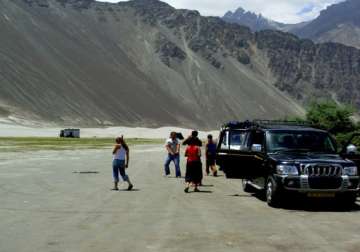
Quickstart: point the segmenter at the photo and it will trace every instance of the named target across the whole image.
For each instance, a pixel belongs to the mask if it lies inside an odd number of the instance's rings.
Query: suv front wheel
[[[266,184],[266,200],[268,205],[274,207],[278,207],[280,206],[281,194],[280,189],[277,183],[273,177],[269,177]]]
[[[252,187],[247,179],[243,179],[242,182],[242,187],[244,192],[248,193],[252,193],[254,190],[254,188]]]

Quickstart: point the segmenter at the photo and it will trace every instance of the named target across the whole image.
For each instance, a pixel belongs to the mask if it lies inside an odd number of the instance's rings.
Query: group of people
[[[198,137],[198,131],[193,131],[191,135],[184,141],[183,140],[183,145],[187,145],[185,152],[185,157],[187,158],[185,179],[186,185],[184,190],[187,194],[190,190],[190,186],[193,186],[195,192],[200,191],[198,187],[202,184],[203,175],[201,157],[201,153],[202,141]],[[169,166],[171,162],[174,162],[175,168],[175,173],[177,178],[181,178],[180,161],[180,143],[176,132],[171,132],[170,137],[166,142],[165,146],[167,151],[167,154],[164,166],[165,176],[170,176],[170,168]],[[217,171],[215,162],[216,150],[216,145],[213,139],[212,135],[208,135],[208,138],[205,149],[206,165],[206,174],[209,175],[211,170],[213,176],[217,176]]]
[[[203,175],[201,157],[201,153],[202,142],[198,137],[198,131],[193,131],[189,137],[183,141],[182,145],[187,146],[185,152],[185,157],[187,158],[185,180],[185,187],[184,191],[188,193],[192,185],[195,192],[199,192],[199,187],[202,183]],[[128,175],[125,173],[129,165],[129,148],[122,136],[115,139],[115,145],[112,152],[113,156],[113,173],[114,185],[113,190],[119,190],[118,186],[120,177],[129,184],[127,190],[132,190],[133,186]],[[173,162],[175,166],[175,172],[176,178],[181,178],[180,159],[180,141],[176,132],[170,132],[170,138],[166,140],[165,146],[167,153],[164,168],[164,176],[169,177],[170,175],[170,163]],[[206,174],[210,176],[210,170],[213,176],[217,176],[217,171],[215,158],[216,156],[216,144],[213,139],[212,135],[208,135],[205,148],[206,166]]]

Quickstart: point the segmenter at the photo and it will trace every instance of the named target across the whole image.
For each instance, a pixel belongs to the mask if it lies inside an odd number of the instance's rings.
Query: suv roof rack
[[[223,125],[222,128],[240,129],[242,129],[240,128],[244,129],[256,126],[253,122],[247,120],[247,121],[242,122],[236,121],[231,121]]]
[[[280,120],[255,120],[251,121],[247,120],[242,122],[236,121],[231,121],[223,125],[222,128],[239,129],[247,129],[252,127],[255,128],[261,127],[276,126],[287,126],[308,127],[312,127],[313,125],[309,122],[290,121]]]
[[[277,120],[254,120],[253,123],[259,126],[279,125],[299,126],[300,127],[309,127],[313,126],[310,122],[304,121],[303,122],[299,121],[295,121]]]

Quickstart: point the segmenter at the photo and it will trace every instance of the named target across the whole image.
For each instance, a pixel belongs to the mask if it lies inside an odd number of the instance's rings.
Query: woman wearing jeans
[[[114,186],[113,190],[119,190],[118,186],[119,180],[119,173],[122,178],[122,179],[128,183],[128,190],[132,190],[133,186],[133,185],[130,181],[129,177],[126,174],[125,169],[128,168],[129,158],[129,149],[122,136],[115,139],[116,143],[113,150],[113,170]]]

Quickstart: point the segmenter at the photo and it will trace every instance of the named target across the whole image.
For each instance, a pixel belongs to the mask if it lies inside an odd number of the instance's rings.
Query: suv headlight
[[[344,167],[343,172],[344,175],[353,176],[357,176],[358,174],[358,168],[356,166],[352,166],[350,167]]]
[[[276,170],[278,174],[283,175],[299,175],[299,173],[297,167],[293,165],[277,165]]]

